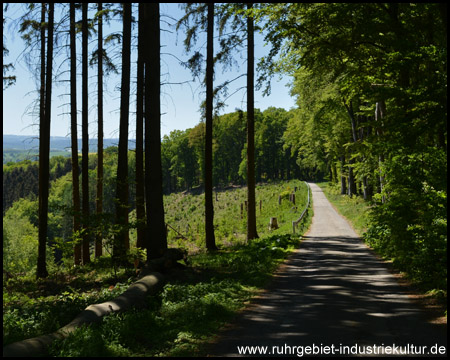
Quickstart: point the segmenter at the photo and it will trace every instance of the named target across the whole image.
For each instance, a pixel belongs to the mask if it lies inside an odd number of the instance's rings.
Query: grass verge
[[[421,283],[413,281],[410,275],[399,270],[394,265],[392,259],[381,256],[377,254],[381,260],[382,257],[387,267],[396,278],[400,285],[404,286],[408,292],[412,300],[426,311],[429,321],[441,324],[447,323],[447,292],[442,290],[427,289],[423,287]],[[336,185],[332,185],[328,182],[316,183],[323,191],[330,202],[338,211],[342,215],[347,219],[360,237],[363,238],[363,234],[366,232],[369,225],[369,211],[372,206],[370,202],[364,201],[361,196],[355,196],[351,198],[349,196],[340,194],[340,188]]]
[[[368,212],[370,208],[370,203],[366,202],[361,196],[353,196],[351,199],[349,196],[340,194],[340,188],[331,185],[327,182],[316,183],[323,191],[329,201],[338,211],[342,215],[349,221],[354,229],[361,238],[363,234],[367,229],[368,225]]]

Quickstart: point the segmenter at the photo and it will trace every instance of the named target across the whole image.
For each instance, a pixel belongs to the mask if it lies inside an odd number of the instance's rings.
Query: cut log
[[[45,354],[48,346],[56,339],[61,339],[65,338],[77,328],[84,324],[88,324],[99,321],[102,317],[112,312],[123,311],[128,309],[133,306],[138,306],[142,304],[146,296],[154,294],[162,288],[164,280],[163,275],[155,272],[142,278],[131,285],[124,293],[113,300],[98,304],[94,304],[89,306],[84,310],[71,322],[53,333],[13,343],[8,345],[3,348],[3,357],[31,357]]]

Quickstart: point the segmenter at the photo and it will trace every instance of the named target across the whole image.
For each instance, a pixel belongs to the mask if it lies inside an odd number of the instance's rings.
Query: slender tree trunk
[[[213,130],[212,126],[213,118],[213,95],[214,53],[213,49],[214,33],[214,3],[208,3],[207,26],[207,54],[206,77],[206,119],[205,123],[206,127],[205,138],[205,226],[206,246],[208,250],[216,250],[214,230],[214,213],[212,187],[212,173],[213,169],[212,142]]]
[[[43,207],[47,197],[44,198],[45,191],[44,188],[46,186],[45,182],[44,165],[43,161],[45,156],[44,148],[45,126],[45,79],[46,69],[45,48],[46,44],[45,31],[45,27],[41,25],[40,35],[41,37],[41,54],[40,58],[41,62],[40,85],[40,111],[39,115],[40,127],[39,165],[39,173],[38,177],[39,181],[38,189],[39,199],[39,237],[38,254],[37,277],[46,277],[48,274],[46,268],[46,255],[47,229],[47,212]],[[41,13],[41,24],[44,24],[46,20],[46,4],[42,2]]]
[[[98,141],[97,154],[98,158],[97,171],[97,185],[96,208],[96,212],[98,217],[98,221],[101,222],[101,216],[103,212],[103,135],[104,137],[103,130],[103,32],[102,15],[99,15],[98,22],[98,100]],[[100,227],[100,231],[97,231],[95,245],[95,257],[100,257],[102,254],[102,238],[101,225]],[[98,3],[98,11],[102,12],[102,3]]]
[[[382,126],[383,128],[383,117],[385,116],[386,112],[386,106],[384,102],[385,101],[381,101],[376,103],[375,117],[375,121],[378,123],[377,128],[377,133],[378,137],[381,137],[383,133]],[[385,178],[382,172],[382,169],[384,161],[384,155],[382,152],[379,156],[379,174],[380,188],[380,192],[383,193],[384,184],[385,182]],[[382,203],[385,203],[385,195],[382,195]]]
[[[348,177],[348,193],[349,197],[353,197],[351,196],[356,193],[356,186],[353,173],[353,169],[352,165],[354,161],[355,160],[351,159],[351,154],[349,154],[349,158],[348,162],[349,166]],[[356,124],[356,120],[352,102],[352,100],[350,100],[348,105],[344,100],[344,104],[346,108],[349,115],[351,121],[352,135],[352,139],[355,144],[357,141]]]
[[[340,157],[341,171],[341,195],[345,195],[347,191],[346,184],[346,179],[344,174],[345,170],[345,155],[343,155]]]
[[[351,197],[354,195],[352,194],[356,194],[356,184],[354,175],[353,170],[353,166],[354,161],[351,157],[351,153],[349,156],[348,165],[349,163],[348,172],[348,196]]]
[[[45,105],[41,112],[43,116],[40,120],[40,135],[39,158],[39,237],[38,248],[37,271],[37,278],[43,278],[48,276],[48,272],[46,266],[46,250],[48,222],[48,206],[49,184],[49,166],[50,144],[51,99],[52,79],[53,47],[54,13],[54,3],[49,3],[48,35],[47,44],[47,55],[45,85]],[[42,15],[45,23],[45,5],[43,5]],[[41,31],[41,36],[45,34]],[[41,96],[43,94],[41,86]]]
[[[88,123],[88,26],[87,21],[88,3],[82,3],[82,200],[83,222],[83,228],[84,232],[83,236],[82,253],[82,261],[84,265],[90,262],[90,257],[89,248],[90,244],[89,227],[89,185],[88,162],[89,146]]]
[[[143,117],[144,65],[143,52],[144,44],[143,21],[143,5],[139,3],[138,40],[137,80],[136,121],[136,215],[138,224],[137,227],[137,248],[146,248],[145,243],[145,214],[144,199],[145,195],[144,186],[144,179],[143,136],[144,136]]]
[[[117,178],[116,189],[116,223],[123,227],[119,232],[114,243],[113,256],[119,258],[123,258],[127,249],[129,249],[128,230],[128,140],[129,118],[130,71],[131,41],[131,3],[123,3],[123,34],[122,67],[121,95],[120,118],[120,126],[118,156]]]
[[[255,188],[255,163],[254,124],[255,119],[254,116],[254,32],[253,17],[248,15],[247,22],[247,28],[248,44],[247,49],[248,53],[247,66],[247,199],[248,203],[247,220],[247,240],[258,238],[256,223],[256,211]],[[249,10],[252,9],[252,4],[248,2],[247,6]]]
[[[146,39],[146,46],[144,47],[145,97],[144,101],[145,117],[145,177],[146,187],[145,191],[146,201],[146,206],[147,228],[146,234],[147,240],[147,260],[161,257],[167,249],[166,226],[165,228],[162,182],[161,149],[160,110],[160,22],[159,3],[144,3],[144,19]]]
[[[70,42],[71,64],[70,76],[71,115],[71,139],[72,161],[72,183],[73,191],[72,196],[74,216],[73,217],[73,232],[78,234],[81,228],[80,213],[80,200],[79,177],[78,149],[77,128],[77,90],[76,83],[77,85],[76,64],[76,42],[75,19],[75,3],[70,3]],[[81,265],[81,243],[74,246],[74,265]]]

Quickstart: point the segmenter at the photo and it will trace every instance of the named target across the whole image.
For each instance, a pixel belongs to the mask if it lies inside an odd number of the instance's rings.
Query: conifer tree
[[[48,220],[48,206],[49,184],[49,169],[50,147],[50,132],[51,110],[52,71],[53,57],[53,43],[54,21],[54,3],[49,3],[48,29],[45,86],[45,93],[40,95],[44,95],[44,107],[41,112],[40,127],[39,158],[39,238],[37,268],[37,277],[41,278],[48,277],[48,272],[46,266],[46,255]],[[45,21],[45,6],[43,3],[42,8],[42,25]],[[45,33],[41,31],[41,37]]]

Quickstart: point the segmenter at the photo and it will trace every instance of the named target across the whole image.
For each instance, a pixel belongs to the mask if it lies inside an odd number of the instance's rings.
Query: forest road
[[[427,322],[425,313],[417,307],[387,268],[362,241],[344,218],[336,212],[318,186],[311,183],[314,214],[311,227],[300,246],[281,268],[267,290],[236,318],[235,322],[222,331],[219,337],[210,347],[209,356],[249,356],[251,351],[253,356],[351,356],[414,355],[431,356],[435,353],[446,351],[447,341],[446,324],[438,325]]]

